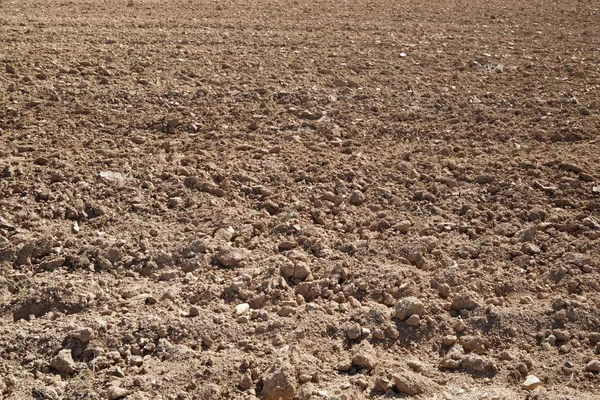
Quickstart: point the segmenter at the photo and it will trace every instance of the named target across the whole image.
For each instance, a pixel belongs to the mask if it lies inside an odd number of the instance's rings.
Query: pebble
[[[274,363],[262,378],[263,386],[260,394],[263,399],[268,400],[291,399],[296,396],[296,375],[295,370],[289,362],[279,360]]]
[[[55,369],[61,373],[68,374],[74,373],[76,370],[76,364],[72,357],[71,350],[67,349],[63,349],[50,361],[50,366]]]
[[[458,311],[463,310],[461,309],[472,310],[478,306],[477,298],[475,294],[471,292],[463,292],[454,295],[452,303],[452,309]]]
[[[192,317],[196,317],[200,315],[200,309],[196,306],[191,306],[189,310],[189,316]]]
[[[221,250],[216,256],[216,260],[224,267],[233,268],[238,266],[242,263],[247,259],[249,255],[247,250],[241,249],[236,249],[233,248]]]
[[[425,314],[425,308],[422,302],[416,297],[410,296],[402,299],[396,304],[395,308],[395,312],[394,316],[401,320],[406,320],[413,315],[422,316]]]
[[[245,314],[246,313],[250,310],[250,305],[247,303],[240,303],[242,304],[239,304],[235,307],[235,311],[236,315],[240,316]]]
[[[351,193],[349,200],[349,204],[357,206],[360,205],[364,202],[365,198],[365,196],[361,191],[357,190],[356,190]]]
[[[143,359],[141,356],[137,356],[133,355],[128,358],[129,365],[138,367],[143,365]]]
[[[347,329],[346,333],[347,337],[351,340],[355,340],[359,339],[362,335],[362,330],[360,325],[357,324]]]
[[[594,359],[596,360],[591,360],[586,366],[586,370],[590,372],[600,373],[600,360]]]
[[[115,400],[124,398],[130,395],[131,391],[121,387],[112,385],[108,387],[107,392],[109,400]]]
[[[395,386],[397,390],[412,396],[419,394],[424,393],[437,386],[433,381],[419,374],[404,369],[403,371],[393,374],[392,379],[393,386]]]
[[[411,315],[406,321],[407,325],[412,326],[416,326],[420,325],[420,321],[421,321],[420,317],[418,315],[414,314],[415,315]]]
[[[77,339],[83,343],[87,343],[88,342],[93,338],[93,331],[90,327],[85,327],[71,332],[70,336],[76,339]]]
[[[444,345],[449,346],[451,346],[455,344],[457,340],[457,337],[454,335],[448,335],[444,337],[443,340]]]
[[[538,378],[534,375],[528,375],[522,385],[522,389],[529,391],[533,390],[542,384],[542,383],[539,378]]]

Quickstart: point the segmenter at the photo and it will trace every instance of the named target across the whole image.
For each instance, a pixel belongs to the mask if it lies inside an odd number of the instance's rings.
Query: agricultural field
[[[600,400],[600,2],[593,0],[424,0],[248,0],[203,1],[197,0],[0,0],[0,399],[97,400],[285,399]]]

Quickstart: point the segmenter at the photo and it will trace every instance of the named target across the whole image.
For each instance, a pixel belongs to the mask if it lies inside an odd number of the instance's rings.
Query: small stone
[[[216,259],[223,267],[233,268],[238,266],[242,263],[247,259],[249,255],[247,250],[241,249],[231,248],[222,250],[216,255]]]
[[[76,365],[72,357],[71,350],[65,349],[59,352],[50,362],[50,366],[55,369],[61,373],[68,374],[73,374],[76,370]]]
[[[112,385],[107,388],[108,396],[109,400],[115,400],[124,398],[131,394],[131,391],[124,388],[122,388],[118,386],[112,386]]]
[[[411,221],[407,220],[403,220],[393,226],[394,229],[402,233],[408,233],[410,230],[412,226],[412,225]]]
[[[394,316],[401,320],[405,320],[414,315],[423,316],[425,313],[425,308],[422,302],[416,297],[410,296],[402,299],[396,304],[395,308],[395,312]]]
[[[478,176],[477,175],[476,182],[479,184],[488,184],[493,182],[494,181],[494,177],[492,175],[486,174],[482,174]]]
[[[362,330],[360,325],[357,324],[347,329],[346,333],[347,337],[351,340],[355,340],[359,339],[362,335]]]
[[[81,341],[81,342],[86,343],[90,341],[93,336],[93,331],[90,327],[86,327],[78,330],[76,330],[70,334],[70,336]]]
[[[532,243],[526,242],[521,247],[521,252],[528,255],[535,255],[541,253],[542,251],[539,246],[536,245]]]
[[[533,390],[542,384],[542,383],[539,378],[533,375],[528,375],[522,385],[522,389],[529,391]]]
[[[569,252],[564,254],[562,258],[565,263],[574,265],[581,268],[582,267],[591,263],[591,257],[585,254]]]
[[[411,315],[406,321],[407,325],[412,326],[418,326],[420,323],[420,318],[418,315],[414,314],[415,315]]]
[[[240,303],[242,304],[238,304],[235,308],[235,311],[236,315],[240,316],[246,314],[250,309],[250,305],[247,303]]]
[[[525,228],[518,232],[517,232],[515,236],[522,242],[532,242],[536,233],[537,233],[537,229],[536,226],[530,226],[532,227]]]
[[[421,394],[433,390],[437,385],[432,380],[412,371],[404,370],[403,371],[393,374],[392,379],[393,386],[395,386],[397,390],[412,396],[413,395]]]
[[[469,292],[463,292],[454,295],[452,305],[452,310],[459,311],[463,309],[470,310],[475,308],[479,305],[476,299],[477,299],[476,294]]]
[[[129,365],[138,367],[143,365],[144,360],[143,359],[141,356],[130,356],[128,359]]]
[[[487,370],[495,370],[495,367],[491,361],[491,360],[486,357],[470,353],[472,354],[465,355],[465,358],[461,362],[461,366],[464,368],[473,370],[477,372],[483,372]]]
[[[444,345],[449,346],[451,346],[455,344],[457,340],[457,337],[454,335],[446,335],[443,339],[443,341]]]
[[[460,343],[466,351],[471,351],[477,354],[483,354],[486,350],[484,341],[481,337],[477,336],[471,336],[467,335],[460,338]]]
[[[385,333],[380,329],[374,329],[373,333],[373,337],[378,340],[381,340],[385,338]]]
[[[263,386],[260,394],[263,399],[268,400],[293,399],[296,395],[296,376],[295,371],[291,364],[285,361],[276,361],[262,378]]]
[[[247,390],[251,388],[253,383],[252,380],[251,375],[248,373],[247,373],[243,375],[240,381],[239,386],[242,390]]]
[[[282,317],[288,317],[294,314],[295,312],[295,308],[291,306],[287,305],[286,306],[282,306],[278,311],[277,314]]]
[[[443,298],[448,298],[450,295],[450,287],[448,284],[444,283],[445,284],[440,284],[438,287],[438,291],[439,295]]]
[[[353,191],[349,199],[349,203],[356,206],[360,205],[364,202],[365,198],[364,194],[360,191],[358,190],[354,190],[356,191]]]
[[[196,317],[200,315],[200,309],[196,306],[191,306],[189,310],[189,316],[192,317]]]
[[[366,351],[360,351],[352,358],[352,365],[356,365],[369,371],[373,369],[375,365],[376,360],[372,352]]]
[[[384,393],[388,391],[391,385],[391,383],[386,377],[382,376],[378,376],[375,380],[374,386],[376,390],[377,390]]]
[[[600,373],[600,360],[594,359],[596,360],[591,360],[586,366],[586,370],[590,372],[599,373]]]

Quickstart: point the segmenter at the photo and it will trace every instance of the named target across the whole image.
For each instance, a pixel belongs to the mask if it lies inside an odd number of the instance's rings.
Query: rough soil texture
[[[580,400],[600,398],[600,6],[597,1],[496,0],[450,1],[363,0],[351,1],[152,1],[148,0],[0,1],[0,399],[364,399],[368,398]]]

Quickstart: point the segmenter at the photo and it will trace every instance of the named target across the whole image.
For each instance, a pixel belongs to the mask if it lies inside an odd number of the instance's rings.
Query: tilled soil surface
[[[296,1],[2,0],[0,10],[0,399],[360,399],[369,398],[578,400],[600,398],[600,7],[598,1],[494,0],[486,1],[300,0]]]

